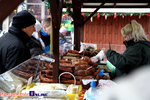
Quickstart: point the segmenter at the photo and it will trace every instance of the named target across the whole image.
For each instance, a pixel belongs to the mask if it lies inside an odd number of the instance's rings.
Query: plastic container
[[[111,76],[114,76],[116,68],[112,63],[107,60],[106,63],[108,67],[111,71]]]
[[[97,80],[99,80],[103,78],[104,77],[102,77],[104,73],[103,74],[104,70],[105,69],[101,69],[99,73],[96,77]]]
[[[83,97],[87,100],[96,100],[98,98],[99,94],[99,93],[96,87],[96,81],[92,81],[90,85],[91,86],[85,93],[85,97]]]
[[[104,69],[101,69],[99,74],[98,75],[98,76],[102,76],[104,71]]]

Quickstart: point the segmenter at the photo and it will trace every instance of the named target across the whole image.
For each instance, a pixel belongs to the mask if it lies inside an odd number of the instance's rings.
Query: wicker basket
[[[72,73],[68,72],[64,72],[60,74],[59,77],[59,82],[60,84],[60,79],[61,75],[65,74],[69,74],[72,75],[73,79],[74,77],[74,85],[76,85],[76,79],[74,75]]]

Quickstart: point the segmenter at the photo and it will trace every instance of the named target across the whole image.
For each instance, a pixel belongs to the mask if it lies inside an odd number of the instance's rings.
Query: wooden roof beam
[[[114,3],[114,8],[116,8],[116,3]]]
[[[128,5],[130,6],[116,6],[115,8],[148,8],[148,5],[144,6],[146,5],[138,6],[132,6]],[[83,6],[83,8],[96,8],[100,6],[98,6]],[[103,8],[113,8],[115,7],[113,6],[103,6]]]
[[[16,9],[18,5],[22,3],[24,0],[0,0],[0,23],[2,23],[4,19],[12,13],[14,9]]]
[[[98,7],[97,7],[95,11],[81,24],[82,27],[94,14],[99,10],[99,9],[103,7],[105,3],[103,3]]]
[[[80,0],[84,3],[103,3],[101,2],[110,3],[115,3],[113,2],[118,3],[148,3],[150,1],[146,0]]]
[[[150,3],[148,3],[147,8],[149,8],[150,7]]]

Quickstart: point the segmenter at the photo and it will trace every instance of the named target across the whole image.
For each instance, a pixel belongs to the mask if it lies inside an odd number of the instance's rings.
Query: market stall
[[[54,59],[50,58],[49,53],[45,53],[41,55],[37,56],[34,57],[18,65],[14,68],[0,75],[0,84],[1,82],[0,88],[3,94],[1,96],[5,98],[32,98],[30,97],[39,98],[44,98],[66,100],[74,100],[70,98],[77,98],[81,100],[83,99],[85,91],[89,89],[90,87],[90,82],[94,80],[97,81],[97,85],[102,83],[99,83],[100,80],[110,80],[110,70],[106,69],[106,67],[99,65],[97,64],[99,63],[92,62],[90,58],[98,54],[100,50],[95,50],[94,51],[92,47],[87,47],[81,52],[74,50],[70,50],[70,48],[67,52],[63,52],[63,55],[60,55],[59,64],[58,69],[59,67],[59,78],[58,76],[59,82],[54,84],[53,79],[53,72],[54,74],[53,68],[54,68],[53,64],[55,61]],[[90,48],[93,51],[89,51]],[[36,91],[33,94],[32,91]],[[8,93],[11,94],[11,95],[6,94]],[[14,95],[16,94],[17,96]]]

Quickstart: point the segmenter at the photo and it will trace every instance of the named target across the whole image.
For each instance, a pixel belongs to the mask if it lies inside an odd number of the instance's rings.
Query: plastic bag
[[[80,46],[81,44],[80,48],[80,52],[81,52],[86,48],[90,46],[94,48],[96,51],[97,47],[97,44],[85,43],[80,42]]]
[[[64,53],[68,51],[69,49],[72,50],[72,48],[74,45],[73,44],[65,43],[60,46],[59,47],[59,57],[60,59],[63,54]]]

